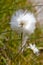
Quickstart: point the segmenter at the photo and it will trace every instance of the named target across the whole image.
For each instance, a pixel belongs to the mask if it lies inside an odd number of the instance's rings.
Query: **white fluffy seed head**
[[[17,30],[22,32],[22,31],[30,34],[34,32],[35,29],[36,19],[33,13],[24,11],[23,10],[20,10],[16,11],[15,15],[14,13],[11,19],[10,25],[12,29],[13,30]]]
[[[33,53],[37,55],[38,57],[39,53],[39,50],[34,43],[33,45],[31,44],[29,44],[30,49],[34,52]]]

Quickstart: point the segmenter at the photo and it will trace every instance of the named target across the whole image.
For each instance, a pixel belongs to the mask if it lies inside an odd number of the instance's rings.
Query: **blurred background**
[[[43,0],[0,0],[0,65],[43,65]],[[25,47],[25,49],[23,53],[24,54],[18,53],[18,49],[21,42],[21,34],[18,35],[18,33],[14,31],[12,31],[10,26],[9,23],[10,23],[12,14],[16,12],[17,10],[21,9],[25,10],[26,9],[31,12],[34,13],[37,19],[36,28],[34,33],[30,36],[29,40],[27,40],[27,43],[35,43],[37,47],[40,47],[40,54],[41,55],[37,56],[29,49],[26,49]]]

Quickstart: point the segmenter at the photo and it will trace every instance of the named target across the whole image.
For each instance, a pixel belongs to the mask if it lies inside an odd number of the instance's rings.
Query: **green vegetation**
[[[43,61],[42,63],[43,59],[43,53],[41,54],[39,54],[41,55],[37,57],[37,56],[33,54],[33,52],[29,49],[30,50],[26,49],[26,51],[24,51],[23,55],[20,51],[19,55],[17,54],[18,52],[18,48],[21,42],[21,33],[19,36],[17,32],[11,30],[9,23],[12,15],[13,13],[14,12],[19,9],[27,9],[32,12],[35,13],[36,12],[35,8],[32,7],[32,3],[31,2],[27,2],[27,0],[0,0],[0,65],[43,65]],[[42,34],[41,29],[38,23],[36,26],[36,28],[35,33],[30,36],[30,40],[27,41],[28,43],[31,42],[33,43],[34,41],[38,47],[42,46],[43,48],[43,38],[40,38],[42,36],[43,37],[43,32]],[[18,55],[18,56],[17,57],[17,55]]]

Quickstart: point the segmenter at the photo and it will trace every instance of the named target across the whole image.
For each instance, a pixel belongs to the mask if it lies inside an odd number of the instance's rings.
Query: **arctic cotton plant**
[[[22,31],[29,34],[33,33],[35,28],[36,20],[36,19],[33,13],[29,12],[26,10],[27,11],[19,10],[17,11],[16,12],[16,13],[12,15],[11,22],[10,21],[10,25],[12,29],[12,30],[16,30],[15,29],[19,31],[19,32],[23,32]]]
[[[29,12],[27,10],[24,11],[24,10],[22,10],[20,9],[20,10],[16,11],[16,13],[12,15],[11,22],[10,22],[10,25],[12,30],[15,30],[18,31],[19,33],[23,33],[22,37],[23,39],[22,39],[22,48],[25,45],[28,38],[28,35],[30,35],[35,32],[34,31],[36,27],[35,24],[36,24],[36,19],[33,13]],[[27,34],[29,34],[27,35]],[[23,49],[22,49],[23,50]]]

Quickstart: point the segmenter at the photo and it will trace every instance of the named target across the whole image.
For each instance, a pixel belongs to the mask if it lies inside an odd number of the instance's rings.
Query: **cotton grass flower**
[[[16,30],[17,31],[18,29],[19,32],[23,32],[22,31],[29,34],[33,33],[35,29],[36,19],[33,13],[24,11],[23,10],[20,10],[16,11],[16,13],[12,15],[11,22],[10,21],[10,25],[12,29],[12,30]]]
[[[35,25],[36,23],[36,19],[33,13],[29,12],[26,10],[27,11],[19,10],[17,11],[16,12],[16,13],[12,15],[11,21],[10,24],[12,30],[15,30],[20,33],[21,33],[25,34],[23,35],[22,46],[23,47],[26,43],[28,36],[27,34],[29,34],[29,35],[33,33],[36,27]],[[21,49],[24,50],[24,49],[25,48]]]

